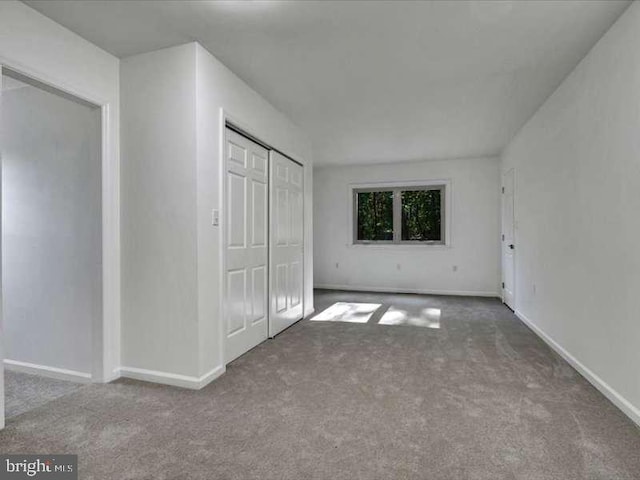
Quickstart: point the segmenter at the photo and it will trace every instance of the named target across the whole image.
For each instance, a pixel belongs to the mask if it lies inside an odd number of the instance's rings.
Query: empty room
[[[101,121],[98,109],[75,98],[35,83],[5,68],[2,83],[1,135],[2,151],[2,253],[3,335],[6,390],[5,418],[10,418],[47,403],[91,381],[98,349],[93,343],[101,324],[101,210],[100,125]]]
[[[640,223],[640,3],[627,0],[436,0],[432,1],[248,0],[0,0],[1,319],[0,323],[0,478],[135,479],[251,479],[640,480],[640,255],[636,246]]]

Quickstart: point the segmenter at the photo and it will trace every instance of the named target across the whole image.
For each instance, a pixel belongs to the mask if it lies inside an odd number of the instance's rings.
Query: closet
[[[268,338],[274,336],[303,317],[303,167],[295,161],[227,126],[225,138],[225,209],[223,214],[224,262],[225,362],[230,362]]]

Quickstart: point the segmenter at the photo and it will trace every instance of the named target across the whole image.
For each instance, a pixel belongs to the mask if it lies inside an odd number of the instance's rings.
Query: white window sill
[[[395,250],[395,251],[420,249],[427,250],[444,250],[451,249],[451,244],[417,244],[405,243],[395,244],[389,243],[385,244],[369,243],[351,243],[346,245],[348,248],[363,249],[372,249]]]

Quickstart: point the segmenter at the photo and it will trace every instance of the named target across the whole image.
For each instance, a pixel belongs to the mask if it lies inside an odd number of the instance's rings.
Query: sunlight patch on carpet
[[[312,318],[311,321],[345,322],[350,323],[367,323],[371,317],[382,304],[368,303],[357,303],[337,302],[328,308]]]

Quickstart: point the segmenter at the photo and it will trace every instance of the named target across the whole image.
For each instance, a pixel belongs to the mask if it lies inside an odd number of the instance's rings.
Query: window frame
[[[350,220],[352,233],[352,246],[388,246],[392,247],[405,246],[428,247],[450,247],[450,231],[451,189],[450,180],[431,180],[416,182],[398,182],[382,184],[350,184],[351,216]],[[421,190],[440,190],[441,208],[441,240],[436,241],[402,240],[402,199],[401,195],[403,191],[419,191]],[[393,192],[393,240],[358,240],[358,193],[380,192]]]

